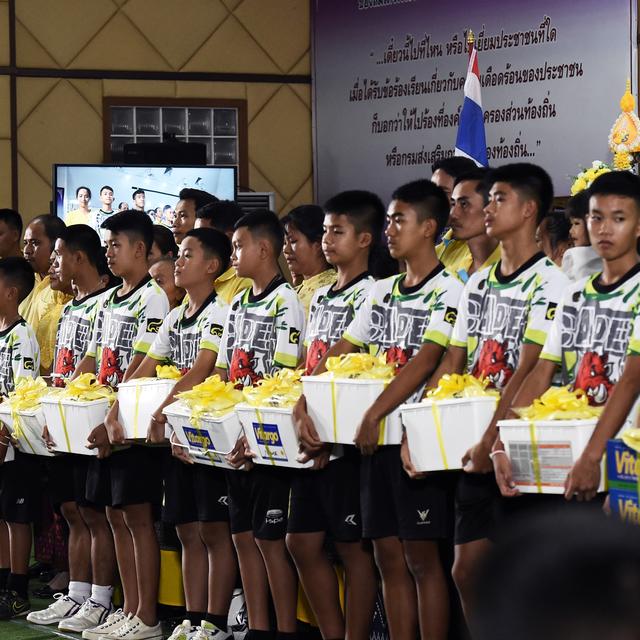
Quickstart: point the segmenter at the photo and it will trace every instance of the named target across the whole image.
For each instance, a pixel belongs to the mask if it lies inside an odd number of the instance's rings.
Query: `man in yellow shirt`
[[[455,181],[459,177],[464,174],[473,171],[477,168],[475,162],[467,158],[461,157],[452,157],[443,159],[433,164],[431,181],[441,187],[445,192],[448,198],[451,199]],[[455,237],[451,228],[445,232],[436,248],[436,255],[449,271],[457,272],[472,260],[468,245],[464,240]]]
[[[19,313],[34,330],[41,350],[41,360],[40,373],[45,376],[51,371],[55,346],[57,327],[64,305],[73,297],[69,294],[51,289],[49,271],[50,259],[56,240],[65,228],[64,222],[55,216],[41,215],[33,219],[25,230],[23,254],[34,270],[36,285],[19,307]]]
[[[233,201],[218,201],[206,205],[196,211],[195,227],[211,227],[224,233],[231,239],[233,235],[235,223],[245,215],[239,205]],[[252,285],[251,279],[239,277],[236,273],[234,268],[230,267],[214,281],[214,291],[229,305],[235,296]]]
[[[22,256],[22,237],[23,225],[22,218],[18,212],[12,209],[4,208],[0,210],[0,258],[13,257],[17,257]]]
[[[477,168],[472,171],[461,176],[455,180],[451,198],[451,207],[449,220],[452,236],[458,247],[463,246],[467,251],[449,251],[447,263],[440,255],[440,259],[447,269],[458,276],[461,281],[466,282],[471,274],[484,268],[500,260],[500,247],[498,241],[487,235],[484,220],[484,208],[488,202],[488,195],[489,185],[487,180],[488,170],[483,168]]]

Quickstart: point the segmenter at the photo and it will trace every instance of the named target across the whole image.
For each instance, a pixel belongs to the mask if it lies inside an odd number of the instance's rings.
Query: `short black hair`
[[[384,229],[386,210],[382,201],[376,194],[363,190],[347,190],[337,194],[325,202],[323,208],[326,214],[332,213],[339,215],[345,215],[354,227],[357,233],[370,232],[376,241]]]
[[[222,231],[212,228],[200,227],[191,230],[185,234],[185,238],[192,237],[198,240],[202,246],[204,251],[207,255],[216,257],[220,260],[221,266],[220,273],[224,273],[228,268],[230,263],[232,248],[231,239]]]
[[[92,197],[92,193],[89,187],[84,186],[80,186],[76,189],[76,193],[75,191],[76,198],[78,197],[79,191],[83,189],[86,190],[90,198]]]
[[[139,188],[135,190],[132,195],[132,198],[135,198],[136,195],[141,194],[145,194],[145,193],[144,189]]]
[[[498,182],[503,182],[508,184],[525,198],[535,201],[537,205],[537,225],[549,213],[553,200],[553,183],[548,173],[538,165],[523,162],[507,164],[491,170],[489,180],[492,185]]]
[[[596,195],[601,195],[605,196],[609,195],[625,197],[633,199],[640,213],[640,177],[628,171],[613,171],[601,175],[596,178],[588,189],[589,197]]]
[[[245,215],[234,225],[234,229],[246,228],[250,231],[252,235],[265,238],[270,242],[273,248],[275,258],[278,258],[282,250],[284,243],[284,228],[279,219],[277,214],[267,209],[257,209]]]
[[[196,218],[205,219],[210,222],[212,227],[226,233],[234,230],[235,225],[244,214],[243,210],[235,201],[225,200],[219,200],[221,201],[211,202],[196,210]]]
[[[153,226],[153,242],[157,244],[162,256],[169,256],[176,260],[178,253],[178,246],[175,241],[173,234],[168,228],[163,225],[155,224]]]
[[[18,232],[19,235],[22,236],[23,227],[23,223],[22,218],[18,211],[8,208],[0,208],[0,222],[4,222],[7,226]]]
[[[545,225],[544,230],[548,236],[552,251],[557,250],[561,244],[570,242],[570,235],[571,223],[569,219],[561,213],[551,213],[545,217],[541,223]]]
[[[417,212],[419,220],[422,221],[432,217],[436,222],[437,226],[435,238],[439,237],[446,226],[448,220],[450,209],[450,200],[442,189],[429,180],[421,179],[404,184],[395,190],[392,195],[392,200],[399,200],[413,206]]]
[[[150,218],[142,212],[134,210],[124,210],[111,215],[102,223],[101,228],[110,231],[115,234],[122,234],[127,236],[130,241],[142,240],[146,248],[146,254],[148,255],[151,249],[153,242],[153,224]]]
[[[589,204],[590,194],[588,189],[584,189],[568,199],[565,209],[565,216],[568,218],[576,218],[584,221],[589,211]]]
[[[101,254],[104,255],[100,237],[96,231],[88,225],[84,224],[76,224],[66,228],[59,239],[63,241],[67,249],[72,252],[80,251],[85,254],[89,263],[98,269],[98,264]]]
[[[67,227],[63,220],[51,214],[44,214],[34,217],[29,224],[35,223],[39,223],[43,225],[45,233],[52,246],[54,245],[56,240],[64,234]]]
[[[478,167],[475,162],[467,158],[459,156],[453,156],[453,157],[441,159],[432,164],[431,169],[433,175],[437,170],[441,170],[445,173],[454,178],[458,177],[464,173],[467,173]]]
[[[18,303],[22,302],[33,289],[35,282],[35,275],[33,269],[27,260],[22,257],[8,257],[4,258],[0,258],[0,278],[4,280],[7,285],[18,288]]]
[[[484,205],[488,204],[490,185],[488,181],[488,178],[490,174],[490,170],[484,167],[477,167],[472,170],[457,177],[454,182],[454,187],[463,182],[470,181],[475,181],[479,182],[476,186],[475,191],[483,197]]]
[[[204,206],[213,202],[218,202],[219,199],[215,196],[205,191],[191,188],[184,188],[179,193],[179,200],[190,200],[194,201],[196,211]]]
[[[281,221],[285,229],[289,226],[304,235],[309,242],[321,242],[324,231],[324,210],[320,206],[312,204],[304,204],[291,209],[287,215],[283,217]]]
[[[100,188],[99,194],[101,194],[103,190],[107,189],[114,193],[114,189],[109,185],[105,185]]]

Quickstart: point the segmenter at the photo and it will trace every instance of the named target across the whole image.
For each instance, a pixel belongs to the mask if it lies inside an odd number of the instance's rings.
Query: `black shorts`
[[[83,456],[87,458],[87,467],[85,493],[85,497],[88,505],[97,508],[103,508],[111,505],[111,477],[110,470],[111,458],[99,459],[95,456]]]
[[[291,480],[296,471],[286,468],[257,465],[250,471],[226,471],[231,531],[233,534],[252,531],[256,539],[275,540],[283,539],[286,535]]]
[[[345,446],[345,456],[331,462],[323,469],[319,471],[305,470],[295,475],[292,480],[288,527],[288,533],[303,533],[326,532],[337,542],[356,542],[362,538],[362,524],[360,504],[360,455],[355,447]]]
[[[399,445],[382,446],[371,456],[363,456],[361,463],[361,497],[363,528],[363,537],[375,539],[393,536],[408,540],[434,540],[447,538],[452,528],[453,508],[453,480],[451,472],[434,472],[424,479],[412,480],[402,468]]]
[[[3,470],[0,491],[0,517],[8,522],[26,524],[39,523],[43,510],[44,462],[46,458],[15,451],[15,460],[2,465]]]
[[[501,495],[496,483],[494,474],[473,474],[461,473],[456,490],[456,524],[454,540],[456,545],[468,543],[482,539],[495,540],[519,521],[526,518],[535,518],[538,513],[553,511],[565,511],[572,508],[585,509],[601,509],[605,494],[600,494],[593,500],[588,503],[567,502],[561,494],[525,494],[511,498],[506,498]]]
[[[140,445],[133,445],[128,449],[112,454],[110,470],[111,480],[111,507],[119,507],[136,504],[148,503],[158,506],[162,505],[162,471],[167,454],[171,455],[168,447],[152,447]]]
[[[229,517],[226,476],[223,470],[199,464],[191,465],[185,464],[172,456],[165,467],[165,496],[163,512],[163,521],[174,525],[192,522],[229,522]]]
[[[88,506],[89,504],[86,498],[86,483],[89,460],[88,456],[68,454],[61,454],[55,457],[46,459],[47,478],[48,480],[47,491],[53,507],[58,510],[61,504],[68,502],[74,502],[80,506]]]
[[[501,506],[502,498],[493,473],[481,474],[472,474],[461,472],[458,479],[455,498],[455,528],[454,541],[457,545],[464,544],[483,539],[492,539],[496,525],[501,517]]]

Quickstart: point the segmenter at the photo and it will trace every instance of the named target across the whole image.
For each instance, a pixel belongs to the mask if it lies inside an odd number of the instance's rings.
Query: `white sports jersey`
[[[40,366],[40,350],[33,329],[20,317],[15,323],[0,333],[0,395],[5,396],[15,389],[15,384],[18,378],[23,377],[35,378],[38,374]]]

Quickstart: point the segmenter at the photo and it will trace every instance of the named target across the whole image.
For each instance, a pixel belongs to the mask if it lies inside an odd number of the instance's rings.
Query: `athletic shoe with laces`
[[[162,640],[163,636],[160,622],[153,626],[147,626],[138,616],[129,616],[125,624],[121,626],[118,630],[108,636],[109,640]]]
[[[112,636],[117,630],[127,622],[128,618],[127,614],[124,613],[122,609],[118,609],[118,610],[108,615],[105,621],[98,626],[82,631],[82,638],[85,640],[106,640]]]
[[[30,601],[26,598],[21,597],[16,591],[11,591],[5,590],[0,596],[0,620],[5,620],[26,615],[30,612]]]
[[[192,625],[190,620],[186,619],[174,628],[174,629],[168,640],[192,640],[196,637],[199,627]]]
[[[104,622],[111,611],[111,607],[108,609],[98,602],[88,598],[77,611],[74,615],[61,620],[58,625],[58,630],[80,633],[87,629],[91,629],[100,625]]]
[[[55,601],[45,609],[31,612],[27,616],[27,621],[37,624],[42,625],[56,624],[67,618],[74,616],[81,608],[81,604],[70,597],[61,593],[57,593],[53,595]]]
[[[233,638],[233,634],[222,630],[209,621],[202,620],[201,625],[198,629],[197,633],[194,638],[194,640],[227,640]]]

